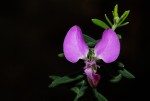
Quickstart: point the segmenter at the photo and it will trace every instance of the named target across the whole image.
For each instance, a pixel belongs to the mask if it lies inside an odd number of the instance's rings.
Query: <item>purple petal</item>
[[[96,58],[101,59],[106,63],[109,63],[114,61],[118,58],[120,51],[120,42],[116,33],[111,29],[106,29],[103,33],[102,38],[97,44],[94,48],[94,51]]]
[[[85,74],[87,75],[88,81],[91,86],[92,87],[96,87],[100,80],[100,75],[95,73],[94,72],[93,68],[88,68],[84,70]]]
[[[67,33],[67,34],[64,40],[63,47],[64,54],[67,60],[73,63],[77,62],[79,59],[83,59],[86,58],[89,51],[87,44],[85,43],[83,38],[81,28],[76,25],[71,28],[70,29]]]

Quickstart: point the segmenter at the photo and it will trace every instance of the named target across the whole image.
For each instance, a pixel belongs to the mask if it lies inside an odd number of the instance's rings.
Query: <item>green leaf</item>
[[[94,41],[97,41],[95,39],[85,34],[83,34],[83,37],[86,43]]]
[[[121,27],[126,25],[130,23],[129,22],[125,22],[125,23],[119,25],[118,27]]]
[[[82,97],[84,95],[85,91],[87,88],[87,86],[81,88],[80,89],[76,87],[76,89],[74,88],[71,89],[76,91],[73,92],[76,92],[76,98],[75,96],[74,101],[78,101],[78,99]]]
[[[49,76],[50,79],[54,80],[62,77],[58,76]]]
[[[49,85],[49,89],[50,87],[54,87],[62,84],[69,83],[76,80],[78,80],[84,77],[83,75],[78,75],[77,77],[74,78],[71,78],[67,76],[59,77],[58,78],[57,77],[55,78],[55,76],[51,76],[51,78],[53,79],[52,83]],[[55,78],[55,79],[54,78]]]
[[[126,78],[131,79],[135,78],[135,76],[125,69],[121,70],[118,70],[118,71],[122,76]]]
[[[122,79],[122,75],[120,74],[114,77],[109,81],[112,83],[117,83],[118,82]]]
[[[122,62],[118,62],[118,66],[120,69],[124,69],[124,64]]]
[[[85,91],[87,88],[87,86],[85,84],[85,80],[82,80],[81,83],[78,84],[81,84],[80,87],[75,87],[71,88],[72,91],[76,93],[76,98],[75,96],[74,101],[78,101],[78,99],[84,95]]]
[[[61,58],[64,57],[64,53],[59,53],[58,56],[59,57]]]
[[[121,16],[119,20],[118,26],[123,23],[128,16],[130,12],[130,10],[128,10],[124,12]]]
[[[95,44],[99,41],[97,40],[96,40],[93,38],[85,34],[83,34],[83,37],[88,46],[95,46]]]
[[[114,8],[113,14],[114,18],[117,17],[118,17],[118,5],[116,4]]]
[[[92,22],[98,26],[101,26],[99,27],[106,29],[110,27],[104,22],[98,19],[92,19]]]
[[[75,99],[79,99],[80,97],[84,95],[85,92],[84,92],[87,88],[87,86],[83,86],[79,88],[78,87],[74,87],[70,89],[77,94],[75,98]]]
[[[87,45],[93,47],[91,46],[95,46],[99,40],[95,40],[97,41],[88,42]]]
[[[93,89],[94,94],[98,101],[108,101],[106,98],[95,89]]]
[[[78,87],[74,87],[70,89],[77,94],[78,94],[79,90],[79,88]]]
[[[109,18],[108,18],[106,14],[105,13],[105,18],[111,27],[113,25]]]
[[[85,85],[86,84],[85,80],[83,80],[81,81],[74,85],[79,86],[80,86],[84,84]]]
[[[117,34],[118,38],[121,39],[122,39],[122,36],[119,34]]]

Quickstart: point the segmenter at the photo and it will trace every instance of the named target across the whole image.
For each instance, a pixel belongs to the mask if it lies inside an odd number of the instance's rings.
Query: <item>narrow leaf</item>
[[[117,17],[118,17],[118,5],[116,4],[114,8],[113,14],[114,18]]]
[[[94,40],[96,41],[88,42],[87,45],[92,47],[96,45],[99,40]]]
[[[97,40],[96,40],[93,38],[85,34],[83,34],[83,37],[88,46],[92,46],[90,47],[95,46],[95,44],[99,41]]]
[[[83,75],[78,75],[77,77],[73,78],[71,78],[67,76],[60,77],[56,79],[54,79],[50,85],[49,86],[49,87],[53,87],[57,86],[61,84],[69,83],[73,81],[78,80],[84,77]]]
[[[118,27],[121,27],[126,25],[130,23],[129,22],[125,22],[125,23],[119,25]]]
[[[101,26],[99,27],[106,29],[110,27],[104,22],[98,19],[92,19],[92,22],[98,26]]]
[[[58,76],[49,76],[50,79],[54,80],[62,77]]]
[[[109,81],[112,83],[117,83],[118,82],[122,79],[122,75],[120,74],[114,77]]]
[[[119,20],[118,26],[123,23],[128,16],[130,11],[128,10],[129,11],[125,11],[121,16]]]
[[[64,53],[60,53],[59,52],[58,57],[62,57],[60,58],[64,57]]]
[[[78,94],[79,90],[79,88],[78,87],[74,87],[70,89],[77,94]]]
[[[74,101],[78,101],[78,99],[82,97],[84,95],[85,91],[87,88],[87,86],[80,88],[74,100]]]
[[[122,39],[122,36],[119,34],[117,34],[118,38],[121,39]]]
[[[98,101],[108,101],[106,98],[95,89],[93,89],[94,94]]]
[[[95,39],[85,34],[83,34],[83,37],[86,43],[94,41],[97,41]]]
[[[135,78],[135,76],[125,69],[121,70],[118,70],[118,71],[122,76],[126,78],[131,79]]]
[[[122,62],[118,62],[118,66],[120,69],[124,69],[124,64]]]
[[[112,11],[112,15],[114,16],[114,11]]]
[[[80,85],[81,83],[80,87],[75,87],[71,88],[72,91],[76,93],[76,97],[75,97],[74,101],[78,101],[78,99],[84,95],[85,91],[87,88],[87,86],[85,84],[85,80],[81,81]]]
[[[85,85],[86,84],[85,80],[83,80],[79,82],[75,85],[77,86],[80,86],[84,84]]]
[[[105,13],[105,18],[111,27],[113,25],[109,18],[108,18],[106,14]]]

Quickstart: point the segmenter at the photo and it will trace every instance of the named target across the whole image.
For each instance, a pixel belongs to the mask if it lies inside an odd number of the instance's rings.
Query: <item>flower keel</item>
[[[95,59],[94,61],[86,62],[85,61],[86,65],[84,68],[84,71],[87,77],[87,79],[91,87],[94,88],[96,87],[100,80],[100,75],[98,74],[96,74],[97,68],[101,68],[96,64]]]

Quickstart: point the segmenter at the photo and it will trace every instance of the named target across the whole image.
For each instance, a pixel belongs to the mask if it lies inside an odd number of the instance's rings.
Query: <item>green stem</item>
[[[117,27],[117,25],[115,24],[112,25],[112,30],[115,30]]]

